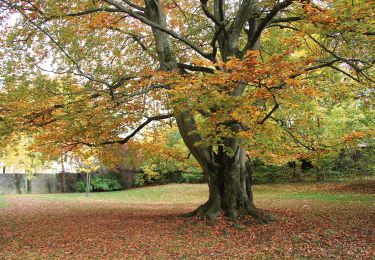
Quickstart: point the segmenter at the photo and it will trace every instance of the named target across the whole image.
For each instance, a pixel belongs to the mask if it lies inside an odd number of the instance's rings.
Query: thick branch
[[[155,121],[166,119],[173,117],[173,115],[171,114],[164,114],[166,115],[161,115],[149,117],[146,118],[148,119],[141,124],[132,132],[127,136],[124,138],[117,140],[109,141],[100,143],[100,145],[119,144],[124,144],[126,143],[132,138],[145,127],[152,122]]]
[[[253,8],[254,4],[254,0],[243,0],[240,7],[238,12],[230,28],[231,36],[231,40],[233,41],[234,39],[236,42],[242,30],[244,25],[248,20],[252,14],[251,12]]]
[[[178,67],[181,69],[184,69],[192,71],[196,71],[210,73],[210,74],[214,73],[215,70],[214,69],[202,66],[190,65],[191,64],[178,63]]]
[[[255,45],[258,40],[261,34],[264,29],[280,11],[284,9],[293,3],[293,0],[286,0],[282,2],[275,5],[271,11],[262,19],[260,21],[255,31],[251,40],[247,42],[246,48],[247,50],[253,48],[251,47]]]
[[[259,124],[263,124],[267,119],[271,117],[274,112],[279,108],[279,104],[277,103],[275,103],[275,105],[273,107],[267,114],[260,122],[257,123]]]
[[[144,12],[145,10],[145,8],[137,5],[128,0],[122,0],[122,1],[131,7],[140,11]]]
[[[48,15],[45,21],[48,21],[52,19],[67,17],[77,17],[94,13],[101,12],[122,12],[122,11],[116,8],[103,7],[101,8],[93,8],[78,12],[65,14],[49,16]]]
[[[175,117],[178,127],[185,144],[193,155],[197,160],[201,166],[204,172],[209,172],[212,163],[212,158],[211,149],[208,147],[198,146],[197,144],[202,140],[201,136],[197,131],[196,121],[195,121],[191,111],[179,112]]]
[[[225,25],[223,21],[221,21],[217,20],[215,16],[211,13],[209,11],[207,5],[207,0],[200,0],[202,9],[207,18],[208,18],[213,21],[216,26],[220,27],[224,27]]]
[[[128,8],[119,1],[117,0],[104,0],[108,3],[116,7],[127,14],[143,23],[148,25],[155,29],[159,30],[168,34],[174,38],[184,43],[188,46],[194,50],[203,57],[212,60],[211,54],[205,52],[196,45],[190,41],[174,31],[164,27],[157,23],[150,20],[136,12]]]

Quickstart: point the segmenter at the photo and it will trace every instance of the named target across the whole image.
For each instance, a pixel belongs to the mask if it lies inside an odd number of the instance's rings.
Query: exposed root
[[[200,219],[205,219],[208,225],[214,224],[216,219],[224,212],[223,216],[225,216],[229,222],[233,222],[235,225],[240,223],[244,223],[247,225],[251,222],[252,224],[257,223],[262,224],[266,224],[272,222],[276,220],[276,218],[270,214],[263,211],[259,210],[254,207],[250,207],[244,208],[240,210],[223,211],[220,207],[213,205],[207,201],[206,203],[198,207],[198,208],[191,212],[183,215],[183,217],[196,217]],[[254,221],[247,221],[249,216]]]
[[[220,207],[214,205],[208,201],[204,204],[198,207],[198,208],[191,212],[183,215],[183,217],[194,217],[194,216],[206,218],[210,219],[214,219],[221,214],[221,210]]]
[[[182,215],[182,217],[193,217],[199,215],[203,212],[205,211],[208,206],[208,202],[205,203],[201,205],[196,209],[193,211]]]
[[[262,224],[266,224],[271,222],[275,220],[272,216],[272,215],[265,213],[267,212],[262,212],[262,211],[257,209],[254,207],[248,207],[247,209],[248,215],[252,216],[258,223]]]

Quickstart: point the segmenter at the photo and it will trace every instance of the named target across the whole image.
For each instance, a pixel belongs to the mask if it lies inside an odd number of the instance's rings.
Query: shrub
[[[179,170],[176,170],[172,171],[165,171],[161,172],[161,180],[160,180],[162,184],[173,183],[180,183],[184,182],[183,173],[183,171]]]
[[[114,174],[103,174],[105,175],[92,174],[91,179],[91,184],[90,191],[110,191],[121,190],[122,188],[120,181],[118,176]],[[82,192],[86,191],[86,181],[87,180],[84,179],[80,180],[76,183],[76,187],[77,191]]]
[[[252,178],[254,184],[267,183],[272,183],[286,181],[287,177],[284,170],[283,171],[283,167],[270,165],[266,165],[262,163],[253,167]]]
[[[119,180],[118,180],[116,175],[112,174],[107,174],[105,175],[93,175],[91,180],[91,184],[93,191],[109,191],[120,190],[123,188],[122,187]]]
[[[375,150],[374,147],[369,146],[361,149],[346,148],[341,150],[339,155],[334,163],[333,169],[337,171],[344,172],[348,176],[355,176],[370,175],[374,173],[375,163],[375,158],[374,154]]]
[[[155,183],[159,183],[160,178],[161,178],[160,174],[156,171],[156,165],[152,164],[153,165],[148,165],[144,166],[137,176],[136,181],[136,185],[141,186]]]
[[[78,182],[77,180],[76,187],[76,191],[81,192],[85,192],[86,190],[86,181],[84,180],[79,180]]]
[[[140,186],[152,184],[156,184],[179,183],[201,183],[205,181],[205,178],[202,172],[197,169],[192,167],[184,171],[175,169],[171,169],[159,168],[154,165],[149,166],[145,166],[138,174],[136,178],[136,185]]]
[[[200,183],[204,182],[204,177],[202,173],[201,174],[191,173],[183,173],[182,176],[182,183]]]

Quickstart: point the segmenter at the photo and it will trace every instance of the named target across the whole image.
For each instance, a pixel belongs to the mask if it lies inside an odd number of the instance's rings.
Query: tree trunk
[[[224,140],[224,145],[218,147],[219,151],[215,152],[213,147],[203,147],[195,145],[200,142],[202,137],[198,134],[195,120],[192,111],[182,110],[184,111],[175,111],[175,118],[181,135],[186,145],[192,154],[197,160],[209,181],[209,200],[189,215],[199,215],[214,219],[223,212],[232,220],[245,215],[250,215],[262,222],[267,222],[267,218],[261,216],[253,203],[253,196],[251,188],[251,179],[245,165],[246,159],[246,151],[242,148],[238,146],[237,142],[233,139]],[[177,70],[177,62],[169,35],[158,29],[152,28],[154,38],[158,55],[158,59],[161,70],[168,71]],[[166,19],[162,7],[161,0],[145,0],[146,9],[145,14],[148,19],[156,23],[162,27],[166,27]],[[221,52],[224,60],[236,53],[238,49],[238,30],[233,30],[230,37],[227,35],[221,35],[222,39],[219,42]],[[239,86],[231,95],[236,96],[240,96],[245,88],[246,84],[239,84]],[[234,151],[233,156],[226,153],[227,149]],[[238,131],[239,125],[232,125],[234,131]],[[247,21],[239,18],[237,23],[241,24]],[[220,1],[215,1],[215,10]],[[218,20],[224,20],[223,17],[217,17]],[[220,15],[216,10],[214,15]],[[246,5],[246,10],[251,7]]]
[[[232,221],[240,217],[247,215],[253,216],[260,222],[264,223],[269,221],[269,218],[261,215],[254,205],[253,199],[251,175],[246,166],[246,162],[247,158],[245,149],[240,147],[235,139],[228,139],[223,141],[223,145],[219,146],[217,153],[210,148],[196,146],[196,143],[200,141],[200,136],[192,130],[196,128],[194,119],[189,113],[185,112],[176,117],[177,124],[183,139],[185,143],[193,155],[197,160],[208,178],[209,192],[209,198],[207,202],[199,207],[189,215],[197,215],[204,216],[210,219],[214,219],[222,213],[229,217]],[[229,149],[232,153],[228,152]]]
[[[295,182],[301,182],[302,180],[302,170],[301,165],[302,167],[302,162],[298,160],[294,162],[294,171],[293,178]]]
[[[223,148],[219,148],[219,151],[216,157],[217,161],[213,167],[207,172],[209,183],[209,198],[207,202],[199,207],[190,214],[204,216],[210,219],[214,219],[222,213],[223,213],[232,220],[236,220],[241,217],[248,215],[255,217],[260,222],[265,223],[269,221],[269,218],[261,215],[254,205],[253,201],[252,184],[250,172],[247,169],[245,164],[246,160],[246,153],[244,149],[238,147],[234,156],[226,155]]]
[[[177,124],[183,140],[192,154],[197,160],[208,179],[209,191],[209,198],[207,202],[188,215],[198,215],[207,217],[212,220],[223,213],[232,220],[236,220],[238,218],[246,215],[250,215],[254,217],[260,222],[264,223],[270,220],[267,216],[262,216],[255,207],[253,202],[252,183],[250,173],[246,167],[247,158],[245,149],[239,146],[237,140],[232,138],[225,139],[215,152],[212,147],[204,147],[195,145],[202,140],[200,135],[196,131],[196,123],[193,116],[190,112],[185,111],[175,116]],[[239,126],[235,124],[231,126],[233,131],[238,131]]]

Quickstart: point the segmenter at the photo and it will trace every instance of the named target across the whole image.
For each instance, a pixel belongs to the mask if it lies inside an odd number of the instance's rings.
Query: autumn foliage
[[[245,163],[249,159],[258,159],[271,164],[280,164],[308,158],[318,167],[321,158],[338,152],[350,142],[354,146],[364,142],[367,146],[373,145],[373,123],[369,120],[373,106],[373,17],[374,1],[297,1],[293,0],[275,1],[180,1],[170,0],[120,1],[116,0],[67,2],[63,1],[24,1],[0,0],[2,22],[1,74],[5,75],[5,88],[0,94],[1,142],[9,144],[17,140],[20,134],[32,137],[34,143],[29,149],[54,157],[67,152],[80,153],[88,149],[97,156],[110,163],[119,149],[146,128],[176,124],[187,148],[209,180],[210,200],[195,213],[216,217],[223,211],[232,218],[249,214],[261,219],[254,206],[251,188],[251,177]],[[169,152],[163,149],[165,156],[171,156]],[[148,140],[144,136],[136,141]],[[146,131],[149,135],[158,132]]]
[[[188,258],[220,259],[225,258],[279,258],[288,259],[304,257],[311,258],[354,258],[371,259],[375,254],[373,246],[374,240],[373,232],[375,225],[373,216],[374,182],[333,183],[320,185],[264,185],[255,187],[255,192],[259,206],[272,212],[279,220],[266,225],[256,224],[253,219],[247,219],[251,225],[234,225],[222,218],[208,226],[203,220],[181,218],[180,214],[192,209],[196,205],[204,201],[208,188],[204,185],[169,185],[114,193],[110,196],[103,193],[93,194],[89,199],[80,194],[11,196],[6,197],[6,208],[0,208],[0,258],[12,259],[27,258]]]

